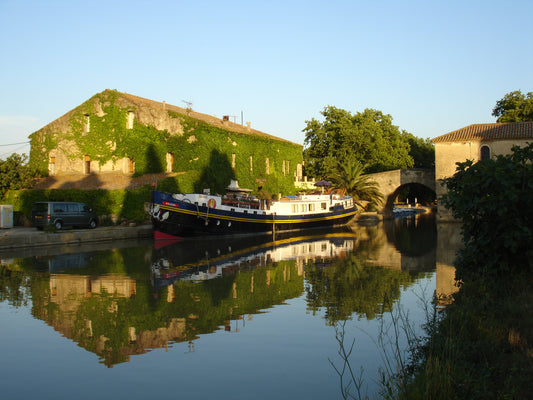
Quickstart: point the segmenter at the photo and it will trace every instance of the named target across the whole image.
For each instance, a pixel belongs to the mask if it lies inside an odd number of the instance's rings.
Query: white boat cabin
[[[350,196],[343,196],[335,194],[302,195],[298,196],[286,196],[277,201],[265,199],[259,199],[249,194],[235,193],[229,193],[224,196],[207,194],[174,194],[173,198],[180,201],[185,201],[200,206],[208,207],[211,209],[219,209],[227,211],[268,215],[270,214],[283,215],[299,215],[327,213],[334,209],[348,209],[354,206],[353,198]]]

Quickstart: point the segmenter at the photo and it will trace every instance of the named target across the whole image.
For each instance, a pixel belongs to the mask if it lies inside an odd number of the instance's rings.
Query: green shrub
[[[452,210],[454,217],[462,221],[462,232],[464,249],[460,251],[456,264],[457,271],[456,277],[461,280],[484,278],[493,279],[518,269],[527,267],[533,241],[533,166],[533,143],[523,148],[514,146],[511,154],[477,162],[467,161],[459,164],[454,176],[444,180],[449,192],[443,196],[444,205]]]

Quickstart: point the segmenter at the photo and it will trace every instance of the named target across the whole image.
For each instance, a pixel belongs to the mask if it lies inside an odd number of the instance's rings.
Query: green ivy
[[[132,129],[127,129],[127,113],[135,110],[132,106],[121,107],[118,103],[120,92],[107,90],[96,95],[75,109],[69,116],[69,132],[52,132],[46,127],[32,135],[31,161],[42,173],[47,174],[48,155],[51,150],[58,149],[59,138],[72,141],[78,149],[68,154],[69,159],[81,159],[84,155],[102,165],[127,157],[135,162],[136,175],[166,171],[166,154],[171,152],[174,156],[173,172],[186,172],[197,179],[192,186],[187,184],[185,189],[198,191],[208,187],[214,192],[223,193],[231,179],[237,179],[241,187],[246,187],[263,196],[273,196],[278,193],[293,194],[295,190],[293,182],[296,165],[302,162],[302,147],[296,144],[259,135],[233,132],[209,124],[205,122],[171,110],[167,111],[169,118],[179,119],[185,133],[177,135],[134,121]],[[290,163],[290,170],[284,174],[282,166],[284,161]],[[85,132],[86,119],[89,118],[90,132]],[[99,103],[104,115],[99,116],[96,109]],[[266,162],[269,158],[270,170],[267,175]],[[235,168],[232,167],[232,157],[235,153]],[[250,169],[250,155],[253,165]]]

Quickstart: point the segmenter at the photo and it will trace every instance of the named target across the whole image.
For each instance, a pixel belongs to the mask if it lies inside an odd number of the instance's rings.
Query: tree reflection
[[[100,362],[110,367],[118,363],[129,361],[131,355],[142,354],[157,348],[165,348],[175,343],[193,343],[200,335],[231,327],[231,321],[238,322],[305,293],[308,308],[313,314],[324,311],[327,325],[354,317],[372,319],[392,309],[402,290],[420,278],[424,269],[405,268],[404,258],[389,241],[383,229],[375,227],[363,227],[353,231],[332,232],[328,234],[293,236],[272,242],[270,237],[183,241],[161,248],[142,246],[96,251],[62,253],[54,256],[42,255],[17,260],[8,268],[0,266],[0,299],[18,307],[31,303],[33,316],[47,323],[64,336],[76,342],[81,347],[99,356]]]
[[[307,264],[306,269],[307,284],[305,289],[309,309],[314,314],[323,308],[325,309],[325,317],[328,324],[333,326],[339,321],[350,319],[354,313],[360,318],[372,319],[381,314],[391,311],[394,303],[400,296],[401,289],[409,286],[417,279],[420,274],[399,270],[366,265],[363,253],[349,253],[345,259],[332,259],[327,263],[320,263],[312,262]]]

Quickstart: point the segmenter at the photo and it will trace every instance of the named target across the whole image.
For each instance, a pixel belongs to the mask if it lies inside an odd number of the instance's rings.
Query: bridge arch
[[[422,169],[401,169],[397,170],[383,172],[365,175],[377,183],[380,191],[384,197],[384,201],[381,205],[380,213],[386,218],[392,217],[392,212],[394,201],[403,190],[407,188],[417,188],[431,191],[436,196],[436,189],[435,174],[434,170]]]

